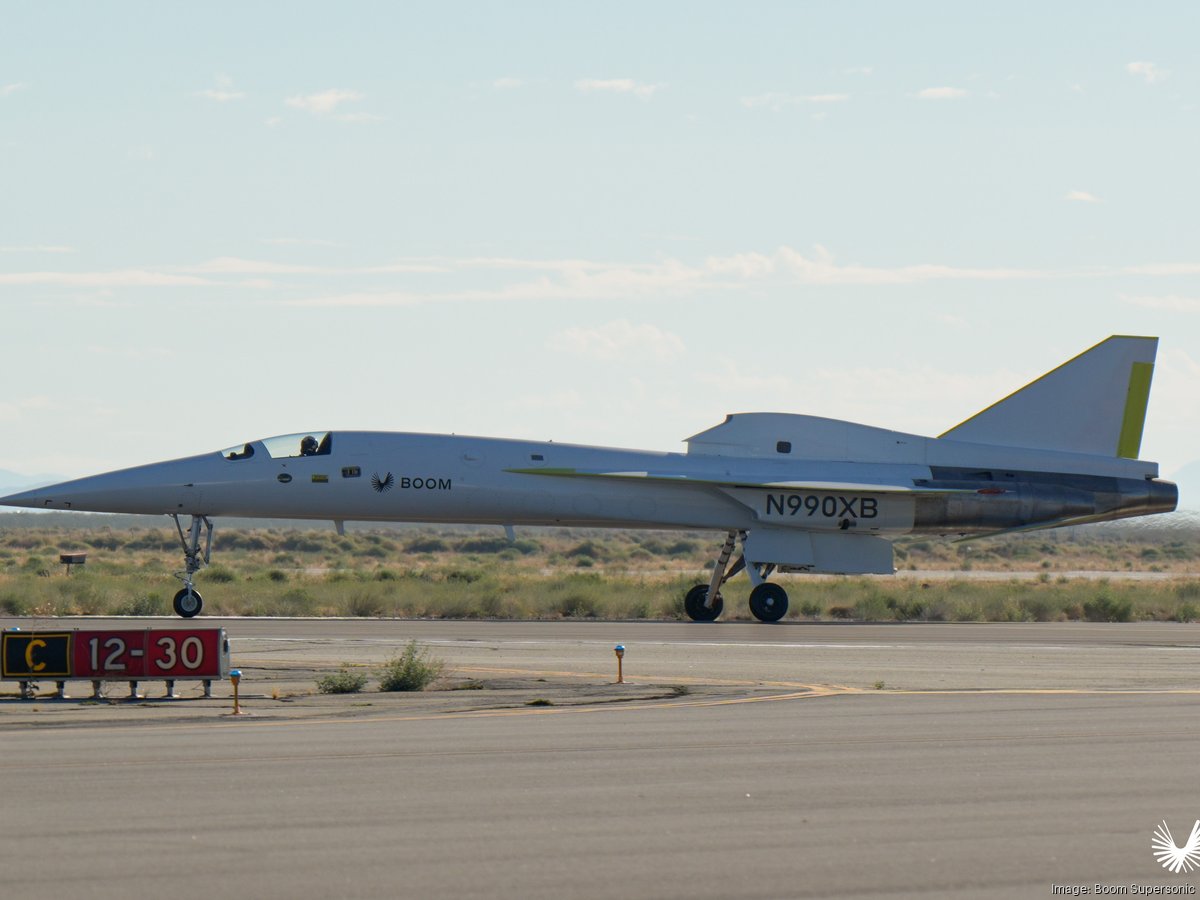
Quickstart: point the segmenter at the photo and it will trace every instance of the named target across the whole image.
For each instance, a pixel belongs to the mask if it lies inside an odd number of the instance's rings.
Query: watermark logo
[[[1151,844],[1154,856],[1164,868],[1175,874],[1185,871],[1189,872],[1200,868],[1200,819],[1193,826],[1190,836],[1184,845],[1180,846],[1176,844],[1169,828],[1164,820],[1161,825],[1155,828]]]

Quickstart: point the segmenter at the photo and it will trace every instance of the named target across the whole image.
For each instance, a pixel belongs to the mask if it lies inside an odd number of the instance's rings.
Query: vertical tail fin
[[[1065,451],[1136,459],[1139,452],[1158,342],[1156,337],[1112,336],[939,436],[965,442]]]

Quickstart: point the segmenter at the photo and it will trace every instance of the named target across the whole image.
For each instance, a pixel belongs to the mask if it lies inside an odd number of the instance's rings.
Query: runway
[[[1188,889],[1200,877],[1166,872],[1151,855],[1152,830],[1165,818],[1181,843],[1200,814],[1195,782],[1200,693],[1200,627],[1173,624],[980,626],[733,625],[249,620],[201,620],[228,628],[245,680],[251,717],[230,718],[227,686],[212,700],[87,705],[70,701],[0,701],[0,776],[5,787],[0,843],[7,893],[112,896],[161,891],[188,898],[224,893],[261,897],[1050,897],[1053,885],[1155,885]],[[427,642],[453,666],[452,682],[479,682],[480,689],[397,695],[310,696],[313,674],[339,662],[381,661],[411,636]],[[616,641],[625,643],[627,685],[613,685]]]

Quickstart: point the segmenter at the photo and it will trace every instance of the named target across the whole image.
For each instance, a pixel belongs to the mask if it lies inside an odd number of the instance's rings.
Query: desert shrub
[[[563,617],[572,618],[579,618],[583,617],[592,618],[596,617],[598,613],[598,603],[596,597],[578,592],[570,592],[559,601],[558,610]]]
[[[445,669],[445,661],[432,657],[429,648],[420,646],[416,640],[411,639],[400,654],[390,659],[385,663],[379,686],[380,691],[387,692],[410,691],[421,691],[440,677]]]
[[[267,577],[270,581],[279,583],[287,581],[288,577],[286,573],[278,569],[272,569],[267,572]]]
[[[220,547],[224,550],[264,551],[270,549],[272,545],[267,543],[262,537],[252,532],[241,532],[233,530],[223,532],[220,538]]]
[[[450,548],[446,541],[438,537],[433,537],[425,536],[416,538],[408,542],[405,546],[405,551],[409,553],[439,553],[448,551]]]
[[[207,568],[204,573],[204,580],[217,583],[230,583],[235,581],[237,577],[233,571],[223,566],[218,565]]]
[[[1114,598],[1107,594],[1101,594],[1093,599],[1083,602],[1083,614],[1088,621],[1099,622],[1128,622],[1132,620],[1132,601]]]
[[[444,578],[446,582],[473,583],[480,580],[484,577],[482,572],[472,570],[460,569],[451,569],[445,573]]]
[[[592,540],[587,540],[566,551],[564,555],[569,558],[574,558],[578,560],[585,559],[589,560],[589,565],[594,565],[594,560],[607,558],[611,555],[603,545]]]
[[[28,615],[30,608],[29,602],[25,597],[15,594],[5,594],[0,596],[0,613],[8,615],[21,616]]]
[[[361,591],[353,593],[346,603],[346,613],[351,616],[369,618],[382,616],[384,609],[384,603],[382,599],[370,593]]]
[[[284,615],[309,615],[315,610],[316,600],[310,592],[301,588],[294,588],[284,592],[279,599]]]
[[[161,595],[152,592],[147,594],[139,594],[129,598],[118,604],[113,611],[116,616],[155,616],[167,614],[167,603]]]
[[[510,547],[509,543],[505,537],[480,537],[461,541],[457,547],[458,552],[471,553],[498,553]]]
[[[325,550],[326,544],[312,535],[301,532],[285,537],[278,545],[283,549],[303,553],[313,553]]]
[[[892,611],[892,617],[899,621],[917,620],[925,618],[927,611],[927,606],[923,601],[912,598],[888,598],[887,607]]]
[[[687,540],[678,540],[664,548],[667,555],[678,557],[690,555],[696,553],[699,547],[696,542]]]
[[[823,611],[823,607],[821,603],[812,599],[805,599],[800,601],[797,608],[800,614],[807,617],[819,617]]]
[[[351,672],[347,665],[343,665],[337,672],[320,678],[316,682],[319,693],[330,694],[357,693],[364,688],[368,680],[368,676],[360,672]]]
[[[94,549],[100,549],[112,551],[124,546],[125,542],[122,538],[110,533],[89,536],[84,542]]]
[[[854,608],[854,616],[859,619],[867,621],[889,619],[893,618],[888,607],[887,601],[879,595],[871,595],[861,598]]]

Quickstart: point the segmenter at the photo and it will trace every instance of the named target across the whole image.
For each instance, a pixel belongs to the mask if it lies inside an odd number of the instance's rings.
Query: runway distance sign
[[[229,643],[223,628],[184,628],[174,629],[78,630],[52,633],[11,631],[3,633],[2,678],[27,680],[38,678],[109,680],[141,680],[222,679],[229,672]]]

